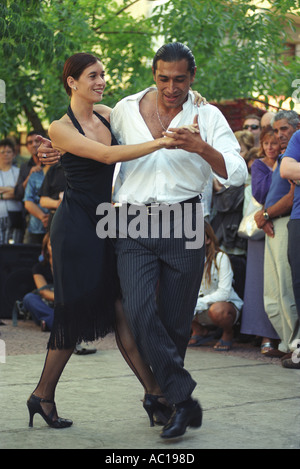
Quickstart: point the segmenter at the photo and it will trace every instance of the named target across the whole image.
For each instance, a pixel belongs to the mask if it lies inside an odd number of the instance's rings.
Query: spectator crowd
[[[293,180],[288,172],[281,171],[281,165],[286,157],[300,160],[300,147],[298,148],[300,121],[297,112],[280,110],[276,113],[266,112],[261,118],[255,114],[245,117],[242,129],[235,133],[249,174],[246,184],[240,187],[224,187],[211,176],[202,197],[205,219],[206,260],[203,279],[196,307],[189,346],[196,347],[214,340],[214,350],[220,352],[227,351],[233,346],[234,338],[253,342],[260,347],[262,354],[280,359],[283,367],[300,369],[299,360],[294,358],[300,344],[300,315],[297,284],[299,268],[291,246],[296,246],[295,219],[300,218],[298,214],[298,189],[300,176]],[[26,137],[26,145],[30,158],[25,161],[21,158],[12,139],[6,138],[0,141],[0,244],[37,244],[41,246],[41,257],[39,263],[32,268],[36,290],[27,294],[23,301],[23,306],[43,330],[51,330],[54,300],[51,249],[49,230],[52,217],[62,201],[66,182],[60,162],[53,166],[43,166],[37,156],[39,144],[37,132],[31,130]],[[253,217],[258,234],[252,236],[241,232],[240,225],[253,201],[258,205]]]

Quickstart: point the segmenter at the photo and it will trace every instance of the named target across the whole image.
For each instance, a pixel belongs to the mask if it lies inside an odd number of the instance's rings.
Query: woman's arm
[[[36,287],[39,289],[43,287],[47,286],[47,284],[46,280],[44,276],[40,274],[34,274],[33,276]],[[50,301],[54,301],[54,292],[45,288],[44,290],[39,291],[39,295],[43,298],[44,298]]]
[[[272,178],[273,173],[271,169],[260,160],[256,160],[253,164],[251,168],[251,173],[252,177],[251,179],[252,195],[260,204],[264,204],[269,190]]]
[[[108,146],[90,139],[82,135],[72,126],[68,123],[63,121],[55,121],[50,125],[49,134],[53,147],[57,149],[62,153],[69,152],[78,156],[95,160],[107,164],[112,164],[118,162],[133,160],[163,148],[174,148],[182,143],[179,138],[178,140],[168,137],[164,137],[140,144],[130,145]]]

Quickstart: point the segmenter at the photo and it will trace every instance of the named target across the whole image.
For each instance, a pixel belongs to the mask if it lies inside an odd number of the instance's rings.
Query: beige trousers
[[[265,310],[272,324],[281,339],[278,349],[283,352],[289,352],[293,341],[298,337],[300,332],[298,316],[293,291],[291,271],[288,259],[288,235],[287,224],[289,220],[289,216],[273,220],[275,237],[272,238],[266,235],[264,265],[264,302]]]

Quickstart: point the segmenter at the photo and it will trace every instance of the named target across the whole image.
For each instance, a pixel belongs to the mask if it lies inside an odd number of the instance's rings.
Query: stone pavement
[[[97,351],[95,355],[81,356],[73,355],[64,372],[57,390],[56,399],[59,415],[74,420],[74,424],[70,429],[58,430],[49,428],[38,414],[34,417],[34,429],[28,429],[27,398],[37,383],[42,369],[45,355],[40,353],[23,355],[7,356],[6,363],[0,363],[0,449],[101,449],[104,457],[121,454],[124,449],[129,454],[142,449],[162,453],[186,451],[197,456],[199,449],[300,449],[300,370],[288,370],[276,364],[227,355],[213,351],[187,350],[186,366],[198,384],[193,396],[201,402],[204,411],[203,426],[198,430],[189,429],[183,438],[173,441],[160,440],[160,426],[150,428],[148,418],[142,407],[143,390],[116,349]]]

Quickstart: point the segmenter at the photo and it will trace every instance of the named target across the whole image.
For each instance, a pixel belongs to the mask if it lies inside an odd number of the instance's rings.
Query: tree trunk
[[[32,125],[33,129],[34,130],[39,134],[45,136],[46,134],[41,121],[38,115],[32,106],[30,109],[27,105],[24,105],[23,107],[27,118]]]

